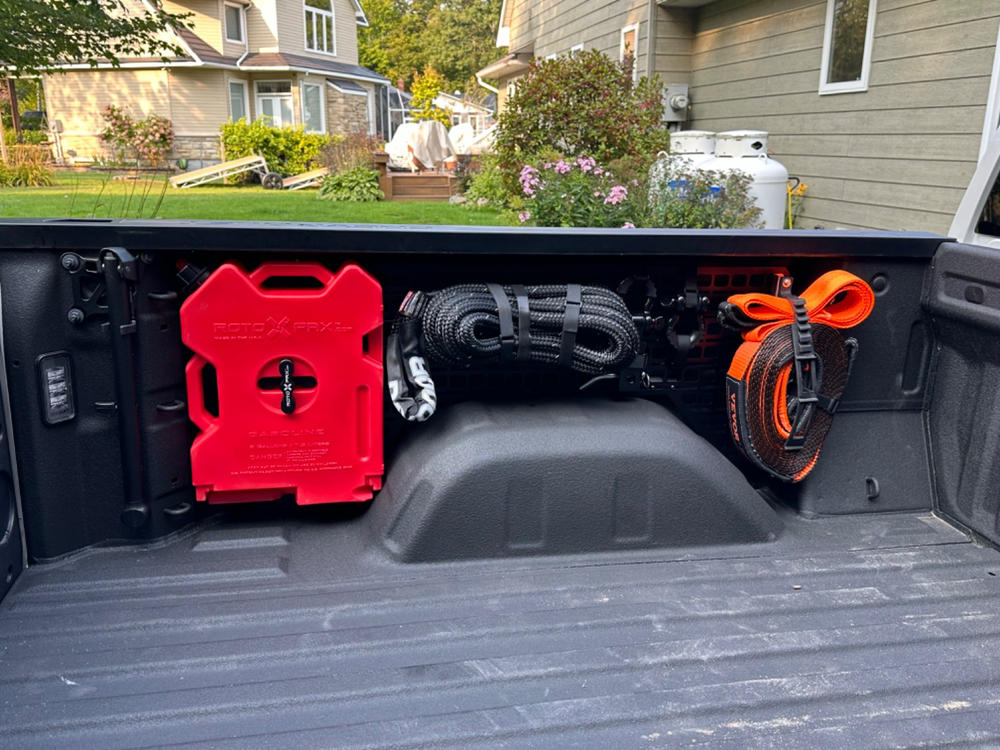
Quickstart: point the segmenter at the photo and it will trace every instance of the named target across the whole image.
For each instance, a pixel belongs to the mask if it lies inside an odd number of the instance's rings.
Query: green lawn
[[[470,209],[441,202],[337,203],[318,199],[316,188],[293,191],[265,191],[260,186],[246,187],[215,185],[181,189],[164,186],[164,176],[143,176],[136,180],[111,179],[104,173],[58,171],[56,186],[40,188],[0,188],[0,217],[69,217],[264,220],[418,224],[497,225],[506,223],[500,213],[492,210]]]

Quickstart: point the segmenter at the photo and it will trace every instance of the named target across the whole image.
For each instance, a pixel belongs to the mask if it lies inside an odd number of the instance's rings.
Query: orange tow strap
[[[741,452],[762,469],[784,481],[798,482],[812,471],[846,385],[858,344],[854,338],[845,339],[836,329],[848,329],[864,321],[874,308],[874,293],[865,281],[845,271],[837,270],[822,275],[799,298],[791,294],[791,278],[781,278],[783,296],[755,293],[735,295],[720,305],[720,321],[725,325],[742,329],[743,340],[727,373],[727,404],[731,436]]]

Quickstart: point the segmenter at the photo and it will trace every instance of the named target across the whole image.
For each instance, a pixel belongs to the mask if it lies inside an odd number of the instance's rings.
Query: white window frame
[[[243,103],[247,122],[253,122],[249,104],[249,82],[245,79],[227,78],[227,105],[229,109],[229,118],[232,123],[236,121],[233,114],[231,104],[232,98],[230,86],[234,83],[242,85],[243,89]]]
[[[240,4],[224,2],[223,20],[225,39],[227,42],[247,46],[247,39],[245,17],[244,7]],[[240,39],[235,39],[230,36],[229,30],[229,26],[226,14],[226,8],[235,8],[238,12]]]
[[[300,81],[300,96],[302,124],[306,131],[312,133],[326,133],[325,107],[324,88],[321,84],[310,81]],[[320,97],[320,130],[308,130],[308,125],[306,116],[305,87],[314,87],[319,89]]]
[[[818,94],[822,95],[864,92],[868,90],[869,84],[872,51],[877,10],[877,0],[869,0],[869,6],[860,79],[856,81],[848,81],[829,83],[828,78],[830,70],[830,57],[832,50],[832,38],[836,0],[827,0],[827,6]]]
[[[376,135],[376,113],[375,109],[376,103],[375,101],[374,90],[365,89],[366,104],[366,108],[368,115],[368,132],[370,136]]]
[[[577,44],[570,47],[569,54],[571,58],[584,50],[584,46],[581,42],[581,44]]]
[[[258,80],[254,81],[255,121],[263,116],[263,110],[260,103],[262,97],[270,98],[287,97],[291,100],[291,106],[288,108],[292,118],[292,122],[286,123],[277,123],[273,122],[273,117],[269,125],[275,127],[295,126],[294,115],[294,97],[291,91],[294,86],[293,82],[287,79],[270,79],[266,80]],[[290,86],[290,91],[286,94],[278,94],[270,93],[260,94],[257,88],[259,84],[282,84],[287,82]]]
[[[619,57],[619,62],[624,62],[625,56],[625,39],[627,32],[634,31],[635,47],[632,51],[633,61],[632,77],[634,82],[638,82],[639,28],[639,24],[635,23],[622,27],[620,34]]]
[[[336,44],[337,31],[336,14],[334,9],[336,0],[330,0],[331,6],[331,10],[329,11],[308,6],[303,0],[303,34],[304,48],[310,52],[335,57],[337,56],[337,42]],[[310,21],[309,16],[310,12],[316,14],[320,17],[330,17],[331,21],[331,34],[332,50],[310,47],[308,30]],[[325,23],[323,27],[325,32]],[[313,22],[315,27],[315,19]]]

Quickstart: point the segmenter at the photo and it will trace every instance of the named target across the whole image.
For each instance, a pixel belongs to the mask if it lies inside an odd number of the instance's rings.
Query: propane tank
[[[671,154],[682,157],[691,167],[696,168],[713,158],[716,145],[716,134],[710,131],[698,130],[688,130],[671,133],[670,148]]]
[[[692,170],[713,159],[713,153],[715,146],[715,132],[700,130],[690,130],[673,132],[670,139],[670,153],[661,150],[657,155],[657,160],[651,167],[649,172],[650,198],[651,205],[659,200],[662,187],[667,180],[667,175],[671,165],[686,169]]]
[[[717,133],[716,138],[715,158],[700,165],[701,169],[725,173],[740,170],[753,178],[749,191],[755,202],[762,210],[762,218],[765,229],[780,229],[785,226],[786,214],[788,171],[783,165],[768,156],[767,151],[768,133],[763,131],[740,130]]]

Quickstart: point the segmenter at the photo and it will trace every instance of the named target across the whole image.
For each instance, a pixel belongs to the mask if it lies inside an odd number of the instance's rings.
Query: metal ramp
[[[169,182],[173,187],[186,188],[204,184],[240,174],[252,172],[259,174],[262,180],[270,174],[264,156],[254,155],[223,162],[219,164],[204,168],[181,173],[170,178]]]
[[[322,167],[283,179],[282,184],[282,188],[288,190],[296,190],[319,185],[330,172],[329,168]]]

